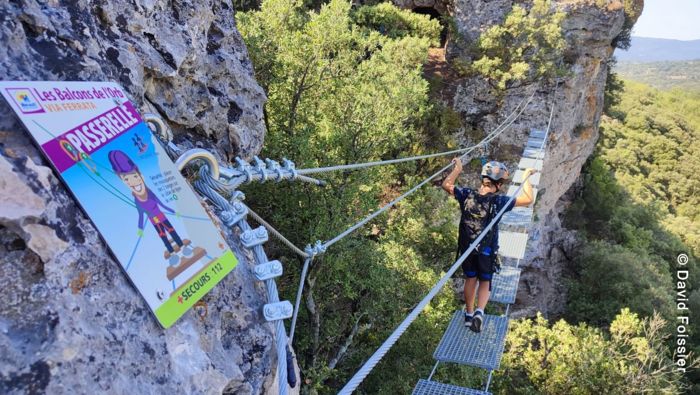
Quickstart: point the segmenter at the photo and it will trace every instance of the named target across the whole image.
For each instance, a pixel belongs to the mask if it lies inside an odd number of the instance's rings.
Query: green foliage
[[[615,65],[614,71],[624,78],[643,83],[662,90],[668,90],[676,88],[685,92],[700,95],[700,60],[695,60],[691,61],[674,61],[643,63],[622,62]]]
[[[420,37],[428,39],[432,47],[439,46],[440,32],[442,28],[437,20],[431,19],[425,16],[414,13],[409,10],[401,9],[390,3],[382,3],[372,6],[362,6],[356,9],[352,14],[352,19],[355,24],[361,27],[371,29],[379,32],[391,38],[399,38],[409,36]]]
[[[624,91],[624,83],[614,71],[617,63],[616,58],[612,57],[608,63],[608,71],[604,93],[604,113],[611,114],[613,106],[620,104],[622,95]]]
[[[431,38],[421,36],[429,24],[389,29],[397,34],[385,35],[352,22],[349,1],[332,0],[317,11],[308,12],[301,1],[266,0],[257,11],[237,14],[237,22],[252,57],[257,77],[269,96],[265,111],[268,133],[262,155],[274,158],[290,157],[302,168],[378,160],[423,152],[427,140],[431,151],[444,148],[444,137],[425,130],[428,115],[447,127],[455,127],[454,117],[448,110],[428,105],[428,84],[421,76]],[[313,393],[334,393],[385,338],[415,302],[438,280],[441,268],[453,258],[456,235],[453,220],[458,210],[441,189],[424,189],[388,213],[340,241],[311,264],[294,342],[304,377],[304,390]],[[434,172],[438,162],[426,161],[404,165],[324,175],[329,184],[327,189],[298,184],[256,185],[246,192],[248,203],[297,245],[331,238],[421,180],[426,172]],[[288,264],[280,288],[284,299],[294,299],[300,272]],[[367,380],[366,391],[375,392],[375,387],[390,388],[408,384],[403,373],[390,380]],[[270,255],[287,263],[297,260],[284,249],[273,249]],[[419,349],[405,354],[425,369],[430,369]],[[416,335],[413,341],[438,337],[438,330]],[[432,320],[452,310],[452,306],[425,319]],[[451,296],[442,303],[446,306],[452,303]],[[408,18],[412,23],[426,18]]]
[[[694,353],[700,352],[700,328],[698,324],[700,305],[700,268],[696,257],[700,252],[700,242],[698,194],[700,187],[697,175],[700,170],[698,141],[700,137],[700,116],[695,110],[700,104],[698,95],[681,91],[661,92],[627,80],[617,102],[612,104],[601,122],[601,135],[595,156],[589,160],[582,173],[584,183],[581,196],[573,203],[566,214],[565,224],[582,232],[582,245],[575,252],[571,267],[567,318],[606,326],[611,322],[614,311],[624,306],[648,318],[656,311],[672,321],[676,318],[672,303],[676,295],[676,257],[682,252],[691,256],[687,266],[690,276],[687,283],[690,301],[690,344],[695,344]]]
[[[264,112],[268,131],[263,155],[273,158],[290,157],[302,168],[393,158],[453,147],[439,131],[460,128],[461,120],[453,111],[428,102],[428,83],[422,78],[422,67],[436,30],[429,24],[410,24],[404,12],[379,13],[380,7],[353,14],[349,2],[333,0],[308,12],[308,2],[300,0],[265,0],[257,10],[236,14],[238,25],[248,47],[258,79],[269,97]],[[455,255],[457,203],[437,187],[427,187],[336,244],[311,264],[294,342],[302,372],[303,393],[335,393],[434,284]],[[426,161],[322,176],[330,184],[326,189],[299,183],[250,185],[246,191],[248,204],[300,247],[317,239],[328,240],[441,167],[444,161]],[[362,393],[409,393],[418,378],[428,376],[432,363],[431,353],[456,305],[452,292],[445,289],[362,385]],[[605,204],[607,196],[625,196],[615,183],[598,171],[593,179],[609,187],[579,206],[581,215],[589,215],[591,202],[609,210],[611,217],[632,224],[624,228],[593,214],[586,231],[595,237],[595,224],[615,231],[617,240],[644,260],[630,264],[638,271],[654,262],[668,262],[677,244],[653,226],[655,217],[626,204],[624,210]],[[565,386],[560,380],[547,388],[540,377],[564,378],[563,372],[572,372],[583,389],[598,389],[599,371],[582,363],[591,357],[597,367],[609,362],[620,364],[622,352],[599,357],[581,352],[538,367],[511,362],[507,375],[498,379],[510,390],[523,387],[533,392],[548,388],[554,393]],[[530,345],[537,344],[535,334],[552,337],[546,341],[566,347],[590,344],[593,351],[601,350],[600,335],[590,329],[550,332],[543,323],[531,331]],[[272,243],[267,253],[285,263],[285,275],[279,283],[283,300],[295,298],[302,263],[287,250]],[[538,0],[524,19],[537,16],[549,28],[524,35],[530,40],[547,42],[556,50],[558,40],[540,37],[561,35],[556,17],[548,14],[549,3]],[[552,64],[540,43],[517,54],[528,62],[527,79],[545,73]],[[477,386],[480,378],[473,370],[449,367],[438,373]],[[519,348],[511,335],[514,356],[539,357],[537,347]],[[645,338],[649,349],[658,350],[638,330],[615,330],[630,339]],[[642,291],[663,307],[666,295],[657,295],[651,285]],[[648,374],[632,362],[638,354],[627,360],[627,371]],[[532,21],[518,22],[511,28],[541,26]],[[376,31],[378,20],[388,24],[383,33]],[[646,383],[666,389],[663,379]],[[612,290],[625,297],[630,291],[624,287]],[[619,251],[619,258],[629,261],[628,251]],[[509,77],[505,87],[522,82]],[[640,251],[652,248],[659,252],[643,255]],[[578,271],[581,278],[597,271]],[[622,373],[604,373],[616,380]],[[656,100],[653,95],[644,98],[645,103]],[[644,125],[649,122],[637,120],[635,124]]]
[[[503,370],[496,372],[493,394],[633,394],[647,392],[658,394],[680,394],[680,375],[676,370],[664,343],[664,321],[657,315],[647,319],[641,319],[627,309],[622,309],[613,321],[608,334],[584,324],[573,326],[561,320],[551,325],[539,314],[535,320],[526,319],[511,321],[503,362]]]
[[[591,241],[576,257],[574,263],[577,272],[569,287],[570,294],[575,296],[570,298],[567,308],[567,315],[575,319],[579,317],[587,317],[587,323],[595,325],[606,325],[610,323],[619,309],[624,306],[628,307],[644,316],[652,316],[655,311],[672,320],[674,309],[672,291],[674,287],[667,265],[622,246],[603,241]]]
[[[628,81],[623,98],[619,106],[614,107],[616,118],[606,118],[601,126],[602,138],[599,145],[600,156],[611,168],[618,183],[625,186],[634,202],[649,206],[658,212],[664,227],[680,237],[696,254],[700,253],[700,180],[697,176],[700,165],[700,115],[697,111],[700,105],[700,97],[679,91],[665,93]]]
[[[631,35],[633,27],[642,12],[644,3],[643,0],[623,0],[624,14],[625,18],[621,32],[615,38],[612,43],[614,47],[622,49],[628,49],[631,45]]]
[[[501,89],[505,89],[530,83],[538,79],[551,77],[558,73],[557,61],[561,58],[566,44],[561,31],[561,24],[565,16],[564,12],[553,12],[550,0],[534,0],[532,7],[528,10],[516,3],[502,24],[493,26],[481,34],[478,44],[479,52],[478,59],[472,63],[472,69],[485,77],[494,85]]]

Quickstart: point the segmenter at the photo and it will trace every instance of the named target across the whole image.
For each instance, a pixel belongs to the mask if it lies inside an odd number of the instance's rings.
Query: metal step
[[[534,211],[531,207],[516,207],[511,211],[503,215],[498,226],[502,229],[514,231],[526,231],[531,224]]]
[[[420,379],[411,395],[491,395],[491,393],[458,386],[440,383],[438,382]]]
[[[528,158],[539,159],[543,159],[544,157],[544,152],[543,150],[534,148],[526,147],[523,153],[523,156]]]
[[[517,170],[512,178],[512,183],[515,184],[521,184],[524,180],[524,171],[522,170]],[[539,185],[541,173],[540,174],[539,172],[534,174],[529,177],[529,180],[532,186],[537,186]]]
[[[527,245],[528,237],[527,233],[504,231],[499,231],[498,240],[499,249],[498,252],[501,256],[518,259],[523,259]]]
[[[536,130],[532,129],[530,133],[530,137],[533,137],[542,139],[545,137],[546,133],[545,131],[540,130]]]
[[[534,168],[540,171],[542,170],[543,166],[543,162],[544,161],[535,159],[527,158],[522,158],[518,164],[518,168],[521,169]]]
[[[503,351],[508,324],[508,318],[501,316],[486,315],[480,333],[476,333],[465,327],[463,312],[459,310],[454,313],[453,317],[434,354],[435,359],[442,362],[450,362],[474,366],[482,368],[495,370],[499,367]]]
[[[506,304],[511,304],[515,303],[519,280],[520,273],[520,269],[508,266],[503,266],[500,272],[494,275],[492,285],[492,291],[488,302],[492,302]]]
[[[526,145],[527,147],[536,148],[540,149],[543,145],[544,139],[540,138],[530,137],[527,141]]]

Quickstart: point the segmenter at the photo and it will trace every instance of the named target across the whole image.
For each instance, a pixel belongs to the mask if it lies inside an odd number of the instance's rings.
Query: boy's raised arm
[[[446,177],[442,184],[442,188],[451,195],[454,195],[454,185],[457,178],[462,171],[462,164],[460,158],[454,158],[452,161],[454,167],[450,174]]]

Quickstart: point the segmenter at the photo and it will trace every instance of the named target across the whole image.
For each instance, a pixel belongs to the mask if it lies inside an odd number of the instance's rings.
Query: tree
[[[615,38],[612,43],[614,47],[622,49],[628,49],[631,45],[631,35],[633,27],[642,12],[644,3],[643,0],[623,0],[624,14],[624,23],[621,32]]]
[[[439,22],[433,19],[429,19],[421,15],[412,12],[408,10],[401,9],[390,3],[382,3],[372,6],[362,6],[356,9],[352,14],[353,21],[356,25],[380,32],[385,35],[391,38],[398,38],[408,36],[420,37],[429,39],[431,46],[438,46],[439,44],[441,27]]]
[[[633,394],[650,392],[656,394],[678,394],[682,390],[680,375],[666,347],[664,332],[665,321],[655,314],[651,318],[641,319],[627,309],[622,309],[613,321],[608,334],[584,324],[573,326],[562,320],[551,325],[539,314],[534,320],[526,319],[512,321],[508,335],[503,362],[504,367],[494,381],[494,394]]]
[[[477,60],[470,66],[474,71],[486,77],[493,86],[504,89],[522,86],[543,78],[550,78],[558,73],[557,61],[561,58],[566,44],[561,31],[561,24],[565,16],[563,12],[553,12],[550,0],[535,0],[529,10],[518,4],[514,5],[502,24],[490,27],[479,37]]]
[[[290,157],[302,168],[369,161],[408,155],[421,151],[423,116],[428,113],[428,83],[422,78],[422,68],[432,38],[419,34],[423,26],[433,26],[425,16],[410,16],[419,27],[388,35],[374,30],[372,25],[359,26],[352,21],[349,1],[331,0],[317,11],[306,11],[301,1],[266,0],[259,10],[237,14],[237,21],[252,58],[257,78],[269,96],[265,111],[268,133],[262,154],[271,158]],[[442,215],[420,216],[417,208],[406,202],[384,217],[379,218],[334,245],[311,265],[304,289],[304,303],[299,312],[295,344],[304,378],[305,391],[330,393],[337,389],[403,317],[405,312],[437,279],[443,256],[435,256],[436,247],[427,248],[410,241],[432,238],[436,228],[444,228],[457,210],[451,206]],[[317,239],[328,240],[399,194],[402,189],[421,180],[425,172],[434,171],[435,161],[416,163],[351,172],[323,174],[330,185],[325,189],[300,184],[263,184],[245,191],[250,205],[297,245],[303,245]],[[431,210],[437,210],[449,200],[436,189],[411,196]],[[288,265],[280,285],[284,297],[294,299],[300,272]],[[295,261],[286,251],[277,250],[270,254],[286,263]],[[400,211],[412,220],[410,227],[394,215]],[[452,248],[452,241],[440,238],[440,242]]]

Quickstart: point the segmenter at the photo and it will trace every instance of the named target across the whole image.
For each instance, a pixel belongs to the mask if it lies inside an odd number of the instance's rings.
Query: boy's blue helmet
[[[507,168],[503,163],[496,161],[490,161],[482,166],[481,176],[486,177],[494,181],[494,182],[501,183],[509,179],[509,172]]]

